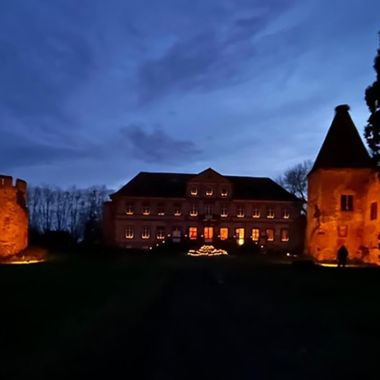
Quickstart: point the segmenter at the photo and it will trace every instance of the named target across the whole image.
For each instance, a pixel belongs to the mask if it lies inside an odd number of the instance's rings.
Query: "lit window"
[[[220,240],[227,240],[228,238],[228,229],[227,227],[223,227],[221,228],[220,229]]]
[[[212,215],[213,213],[213,208],[211,204],[206,204],[205,207],[205,214],[208,215]]]
[[[274,241],[274,230],[272,229],[266,229],[266,240],[269,241]]]
[[[212,196],[213,194],[213,189],[211,188],[207,188],[206,191],[206,196]]]
[[[228,215],[228,211],[226,206],[222,206],[221,211],[221,217],[227,217]]]
[[[190,191],[190,194],[193,196],[197,196],[198,192],[198,189],[196,187],[192,187]]]
[[[174,208],[174,216],[181,216],[182,212],[181,207],[180,205],[175,205]]]
[[[341,195],[341,211],[353,211],[353,195]]]
[[[150,207],[148,205],[144,205],[143,208],[143,215],[150,215]]]
[[[260,209],[256,208],[254,208],[252,213],[252,217],[255,218],[260,218],[261,214]]]
[[[150,228],[148,226],[144,226],[142,232],[142,239],[149,239],[150,237]]]
[[[242,206],[239,206],[237,209],[237,217],[242,218],[245,216],[244,209]]]
[[[161,216],[165,215],[165,210],[163,205],[158,205],[157,209],[157,213],[160,217]]]
[[[130,203],[129,202],[126,206],[126,210],[125,211],[126,215],[133,215],[134,213],[134,205]]]
[[[258,228],[253,228],[252,231],[252,240],[255,241],[259,241],[260,233],[260,229]]]
[[[221,192],[221,196],[223,197],[227,197],[228,195],[228,190],[226,189],[222,189]]]
[[[193,204],[190,211],[190,216],[196,216],[198,215],[198,211],[196,206],[197,205]]]
[[[373,220],[377,219],[377,202],[373,202],[372,204],[371,202],[370,211],[370,219]]]
[[[288,219],[290,218],[290,214],[288,209],[284,209],[282,212],[282,218],[284,219]]]
[[[189,236],[190,240],[196,240],[197,238],[197,227],[189,227]]]
[[[282,229],[281,232],[281,240],[282,242],[286,242],[289,241],[289,230],[287,229]]]
[[[206,242],[208,242],[212,241],[213,237],[213,227],[204,227],[204,238]]]
[[[267,211],[267,218],[269,219],[273,219],[275,217],[275,213],[273,208],[268,208]]]
[[[127,226],[125,229],[125,238],[128,239],[133,239],[134,237],[134,230],[132,226]]]
[[[244,228],[236,228],[235,231],[235,235],[238,245],[243,245],[244,243],[245,232]]]
[[[164,227],[157,227],[156,234],[156,238],[159,240],[164,240],[165,238],[165,231]]]

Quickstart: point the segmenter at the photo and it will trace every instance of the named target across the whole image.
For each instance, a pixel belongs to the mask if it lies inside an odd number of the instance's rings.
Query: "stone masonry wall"
[[[0,258],[5,258],[16,254],[27,248],[28,242],[28,215],[26,205],[26,195],[27,185],[25,181],[17,179],[15,184],[13,184],[13,179],[9,176],[0,175]]]

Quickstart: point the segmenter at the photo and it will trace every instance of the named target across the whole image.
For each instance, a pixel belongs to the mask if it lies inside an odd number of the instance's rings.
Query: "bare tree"
[[[312,160],[306,160],[286,170],[284,174],[277,179],[277,182],[291,193],[293,194],[303,201],[304,207],[307,202],[307,176],[310,171],[312,167]]]

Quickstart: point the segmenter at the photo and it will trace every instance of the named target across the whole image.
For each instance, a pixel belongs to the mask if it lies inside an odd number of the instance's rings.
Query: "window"
[[[260,218],[261,214],[260,209],[258,208],[254,208],[252,213],[252,217],[255,218]]]
[[[341,195],[341,211],[353,211],[353,195]]]
[[[226,206],[222,206],[221,209],[221,217],[227,217],[228,215],[228,211]]]
[[[227,197],[228,195],[228,190],[225,188],[224,187],[221,191],[221,196],[223,197]]]
[[[269,219],[273,219],[275,217],[275,213],[273,208],[268,208],[267,211],[267,218]]]
[[[174,216],[181,216],[182,213],[181,206],[177,204],[175,205],[174,206]]]
[[[269,241],[274,241],[274,230],[272,229],[266,229],[266,240]]]
[[[213,194],[213,189],[210,187],[206,189],[206,196],[212,196]]]
[[[165,210],[163,205],[161,204],[159,204],[157,208],[157,213],[160,217],[161,216],[165,215]]]
[[[125,211],[126,215],[133,215],[134,213],[134,205],[132,203],[128,203],[126,206],[126,210]]]
[[[198,211],[196,206],[197,205],[193,204],[190,211],[190,216],[196,216],[198,215]]]
[[[196,240],[197,238],[197,227],[189,227],[189,236],[190,240]]]
[[[260,235],[260,229],[258,228],[253,228],[252,231],[252,240],[255,241],[259,241]]]
[[[287,229],[282,229],[281,232],[281,240],[282,242],[286,242],[289,241],[289,230]]]
[[[149,239],[150,237],[150,228],[148,226],[144,226],[142,232],[142,236],[141,234],[142,239]]]
[[[190,191],[190,194],[193,196],[197,196],[198,192],[198,189],[196,187],[192,187]]]
[[[238,206],[237,211],[237,217],[242,218],[245,216],[244,209],[244,207],[240,206]]]
[[[211,204],[206,204],[205,207],[205,214],[208,215],[212,215],[213,213],[213,208]]]
[[[221,228],[220,229],[220,240],[227,240],[228,238],[228,229],[227,227],[223,227]]]
[[[143,208],[143,215],[150,215],[150,209],[149,205],[144,205]]]
[[[125,229],[125,238],[128,239],[133,239],[134,237],[134,230],[132,226],[127,226]]]
[[[377,202],[373,202],[372,204],[371,202],[370,209],[370,219],[373,220],[377,219]]]
[[[290,214],[288,209],[283,209],[282,212],[282,218],[284,219],[288,219],[290,218]]]
[[[179,227],[173,227],[172,238],[173,242],[178,243],[181,241],[181,228]]]
[[[236,228],[235,230],[235,234],[238,245],[243,245],[244,243],[245,232],[244,228]]]
[[[163,227],[157,227],[156,234],[156,238],[159,240],[164,240],[165,238],[165,228]]]
[[[213,238],[213,227],[204,227],[204,238],[205,242],[211,242]]]

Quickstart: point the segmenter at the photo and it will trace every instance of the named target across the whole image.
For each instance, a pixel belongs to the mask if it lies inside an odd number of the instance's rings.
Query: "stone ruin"
[[[0,259],[8,258],[17,254],[26,249],[28,244],[28,213],[26,205],[26,198],[27,184],[24,180],[17,179],[15,184],[13,184],[13,178],[10,176],[0,175]]]

